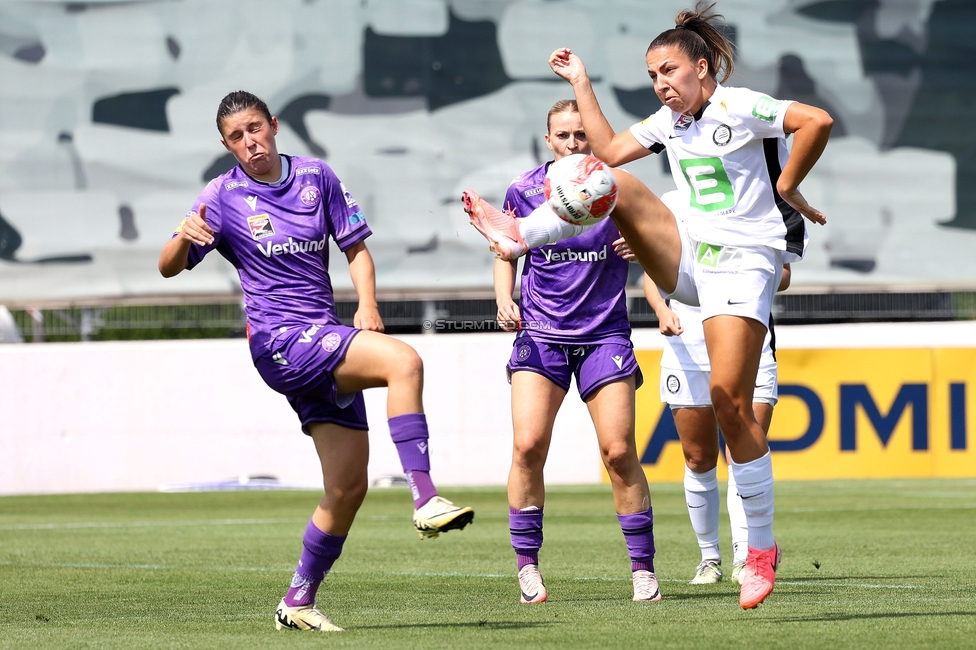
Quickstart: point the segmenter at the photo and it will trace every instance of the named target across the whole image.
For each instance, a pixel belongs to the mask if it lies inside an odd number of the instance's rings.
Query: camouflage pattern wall
[[[543,137],[547,108],[572,91],[547,68],[547,56],[558,46],[572,47],[586,62],[604,111],[618,131],[658,109],[642,59],[647,45],[688,3],[669,0],[160,0],[94,1],[25,0],[0,2],[0,302],[237,291],[236,273],[218,258],[175,280],[163,281],[156,270],[157,253],[205,183],[234,164],[220,144],[214,121],[218,101],[231,90],[247,89],[265,98],[281,122],[280,151],[325,159],[359,200],[376,235],[370,239],[380,290],[490,288],[492,256],[461,210],[458,197],[467,186],[498,202],[514,175],[547,159]],[[800,189],[829,216],[827,227],[813,227],[808,258],[795,269],[794,285],[975,287],[976,265],[968,255],[976,239],[976,1],[957,0],[719,0],[739,52],[735,76],[728,83],[820,106],[837,120],[826,154]],[[663,157],[652,156],[628,167],[658,193],[674,188]],[[351,287],[341,255],[332,270],[338,289]]]

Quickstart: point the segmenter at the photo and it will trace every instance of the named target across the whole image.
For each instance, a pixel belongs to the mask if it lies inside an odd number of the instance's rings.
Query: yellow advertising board
[[[967,433],[975,426],[976,348],[904,348],[900,349],[787,349],[778,351],[780,400],[775,410],[769,437],[777,479],[906,478],[913,477],[976,477],[976,450]],[[637,393],[637,446],[649,481],[680,481],[683,477],[683,459],[672,417],[660,399],[658,379],[661,351],[641,350],[636,353],[647,382]],[[724,462],[719,462],[719,477],[727,476]]]

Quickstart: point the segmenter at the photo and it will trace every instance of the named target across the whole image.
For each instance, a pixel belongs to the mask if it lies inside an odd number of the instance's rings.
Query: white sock
[[[720,500],[715,468],[703,473],[695,473],[689,467],[685,466],[684,483],[686,502],[691,522],[699,543],[703,560],[711,559],[721,561],[721,557],[718,546],[719,542],[718,527]]]
[[[548,203],[544,203],[527,216],[518,220],[518,225],[521,236],[530,249],[555,243],[561,240],[578,235],[590,229],[594,225],[579,226],[571,224],[558,217]]]
[[[741,498],[738,494],[738,490],[733,469],[730,465],[729,470],[727,504],[729,516],[733,549],[733,562],[746,562],[748,551],[748,528]]]
[[[773,485],[773,477],[770,452],[756,460],[741,464],[733,462],[732,467],[737,485],[737,490],[741,498],[748,527],[748,543],[750,547],[759,550],[768,550],[774,546],[772,527],[774,510]]]

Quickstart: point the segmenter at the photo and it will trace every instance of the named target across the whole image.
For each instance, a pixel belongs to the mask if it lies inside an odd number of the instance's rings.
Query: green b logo
[[[734,203],[734,197],[732,185],[720,159],[718,157],[684,160],[679,161],[682,171],[691,189],[690,204],[701,211],[708,212],[716,211],[732,207]]]

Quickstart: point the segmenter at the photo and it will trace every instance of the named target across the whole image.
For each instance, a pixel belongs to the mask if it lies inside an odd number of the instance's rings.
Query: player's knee
[[[418,353],[411,347],[404,345],[403,349],[399,350],[393,362],[396,373],[404,380],[412,382],[422,382],[424,373],[423,362]]]
[[[720,429],[724,432],[740,429],[743,419],[743,405],[744,401],[728,390],[721,386],[713,386],[710,391],[712,400],[713,408]]]
[[[713,469],[717,466],[717,455],[710,458],[703,454],[695,454],[690,456],[686,456],[686,465],[692,472],[700,474],[711,471]]]
[[[525,470],[539,470],[544,466],[546,459],[546,450],[543,445],[534,443],[536,441],[524,441],[515,444],[513,452],[513,464]]]
[[[341,481],[326,487],[326,498],[330,501],[333,506],[346,511],[356,511],[361,505],[364,500],[368,490],[368,481],[366,475],[364,474],[360,476],[350,477],[346,480]]]
[[[637,462],[636,451],[623,441],[606,447],[603,451],[603,455],[604,463],[609,473],[620,476],[626,476]]]

